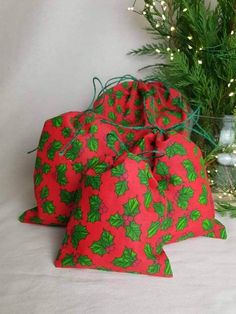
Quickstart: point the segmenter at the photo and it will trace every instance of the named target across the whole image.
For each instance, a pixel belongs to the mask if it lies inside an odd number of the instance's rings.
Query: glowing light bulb
[[[231,87],[231,83],[229,83],[228,86],[229,89]]]
[[[201,65],[203,64],[203,61],[202,60],[198,60],[198,64]]]
[[[184,12],[188,11],[188,9],[186,8],[184,8],[183,11]]]
[[[161,1],[161,5],[164,6],[165,5],[165,1]]]
[[[188,47],[190,50],[193,49],[191,45],[188,45]]]
[[[147,3],[144,5],[147,7],[149,7],[149,4]]]
[[[233,83],[234,81],[234,79],[231,79],[230,82]]]
[[[171,32],[175,31],[175,27],[173,25],[170,29]]]
[[[156,25],[156,28],[159,28],[160,26],[160,24],[158,22]]]
[[[202,51],[203,49],[203,47],[200,47],[199,50]]]
[[[143,11],[143,15],[146,15],[148,13],[145,11]]]
[[[165,22],[166,18],[164,14],[163,15],[162,13],[162,18]]]
[[[233,29],[231,32],[231,35],[234,35],[235,33]]]
[[[167,51],[168,52],[171,50],[168,46]]]
[[[168,34],[167,39],[170,39],[170,36]]]
[[[232,92],[229,94],[229,97],[233,97],[235,94],[236,93]]]
[[[158,53],[162,52],[158,49],[156,49],[156,52]]]
[[[189,40],[192,40],[193,38],[191,35],[187,37]]]

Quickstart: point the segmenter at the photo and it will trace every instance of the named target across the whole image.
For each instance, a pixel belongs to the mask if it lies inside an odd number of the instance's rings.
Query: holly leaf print
[[[117,141],[117,134],[113,131],[109,133],[108,133],[106,138],[107,146],[112,149],[114,149],[114,146]]]
[[[109,119],[113,120],[111,121],[116,121],[117,119],[117,117],[115,113],[111,111],[110,111],[108,115]]]
[[[148,268],[148,273],[153,274],[159,273],[160,269],[160,265],[158,264],[152,264],[154,265],[150,265]]]
[[[73,215],[76,220],[81,220],[82,218],[82,212],[81,208],[77,207],[79,208],[75,208],[73,211]]]
[[[49,195],[49,190],[47,186],[46,186],[42,188],[40,192],[40,198],[43,199],[47,198]]]
[[[66,128],[63,128],[62,133],[63,137],[68,138],[71,134],[72,130],[68,127],[64,127]]]
[[[167,176],[169,173],[169,168],[166,164],[165,162],[158,162],[158,163],[156,167],[156,174],[158,174],[162,176]]]
[[[109,219],[109,224],[110,222],[111,226],[118,228],[123,225],[124,221],[121,215],[119,214],[114,214],[116,215],[111,215]]]
[[[182,230],[181,231],[185,229],[187,226],[188,222],[187,217],[184,216],[179,218],[177,223],[176,226],[176,230],[178,231]]]
[[[43,150],[44,146],[48,140],[50,136],[51,135],[47,132],[43,132],[40,138],[39,145],[38,144],[38,148],[41,152]]]
[[[187,154],[186,150],[185,149],[182,144],[176,143],[173,144],[168,147],[167,147],[166,151],[166,155],[170,158],[171,158],[177,155],[183,156]]]
[[[131,249],[129,248],[125,248],[121,257],[117,258],[114,259],[113,262],[114,265],[119,267],[126,268],[127,268],[133,265],[136,260],[136,258],[137,254]]]
[[[82,143],[77,139],[73,141],[70,149],[65,153],[65,157],[69,160],[70,160],[74,161],[79,155],[80,151],[82,147]]]
[[[138,224],[133,221],[127,226],[126,227],[126,236],[130,238],[131,240],[135,241],[139,241],[140,239],[141,232],[140,227]]]
[[[55,116],[52,120],[52,123],[54,127],[61,127],[63,120],[62,116],[57,116],[56,118]]]
[[[117,196],[122,196],[128,189],[128,185],[126,180],[121,180],[123,181],[118,181],[115,185],[115,192]]]
[[[128,202],[123,205],[124,209],[125,215],[134,217],[135,216],[139,213],[139,207],[140,205],[137,199],[138,198],[131,198],[133,199],[129,199]]]
[[[220,230],[220,238],[223,239],[227,239],[227,236],[226,229],[224,228]]]
[[[204,184],[202,187],[202,192],[199,198],[199,203],[202,205],[207,205],[208,201],[208,193],[207,188]]]
[[[61,185],[65,185],[69,182],[68,181],[66,177],[67,165],[65,164],[58,164],[60,165],[56,166],[57,178],[57,182]]]
[[[77,173],[81,173],[83,171],[84,167],[82,164],[83,163],[74,163],[72,166],[74,171]]]
[[[145,244],[144,251],[146,255],[147,258],[152,260],[156,260],[156,256],[154,255],[153,250],[150,244]]]
[[[34,177],[34,182],[36,186],[40,185],[40,184],[42,181],[42,177],[41,173],[36,173]]]
[[[160,216],[158,217],[162,217],[164,216],[165,208],[164,204],[161,202],[157,202],[159,203],[154,203],[153,205],[155,212]]]
[[[158,183],[158,189],[159,193],[163,196],[165,195],[165,191],[166,191],[168,187],[168,183],[167,180],[163,179],[164,180],[160,180]]]
[[[68,205],[68,204],[72,204],[70,203],[74,202],[76,196],[76,192],[70,192],[66,190],[61,190],[60,192],[60,196],[61,202],[62,202]]]
[[[100,220],[101,215],[99,211],[101,203],[102,203],[101,199],[96,195],[92,195],[89,200],[90,206],[90,210],[88,214],[88,221],[91,222],[95,222]]]
[[[190,215],[190,219],[194,221],[198,220],[201,216],[201,215],[200,211],[196,210],[193,210]]]
[[[46,174],[50,172],[51,168],[51,166],[49,164],[45,163],[42,165],[42,173]]]
[[[72,235],[71,242],[72,240],[72,246],[75,248],[77,248],[79,243],[81,240],[86,238],[89,233],[88,232],[86,227],[80,224],[78,225],[76,225],[73,230]]]
[[[208,219],[206,219],[202,222],[202,226],[204,230],[211,230],[213,228],[213,224],[212,220]]]
[[[169,229],[172,225],[173,221],[171,217],[170,219],[169,217],[165,219],[162,221],[161,228],[161,230],[165,230]]]
[[[97,241],[93,242],[93,243],[90,247],[94,254],[98,254],[98,255],[102,256],[107,253],[107,248],[113,245],[113,241],[114,237],[111,233],[105,230],[102,233],[101,238]]]
[[[172,100],[172,104],[179,107],[179,108],[183,109],[185,106],[181,98],[179,97],[174,98]]]
[[[41,159],[38,157],[36,157],[35,167],[36,169],[40,169],[41,167]]]
[[[87,175],[85,181],[85,185],[86,187],[90,186],[94,189],[100,190],[98,189],[100,189],[101,181],[101,177],[99,176],[93,176]]]
[[[172,237],[172,235],[170,234],[166,234],[168,235],[164,235],[162,238],[163,243],[165,244],[171,241]]]
[[[60,224],[66,224],[68,222],[69,218],[67,216],[63,215],[59,215],[58,217],[57,215],[57,219]]]
[[[117,99],[121,99],[123,97],[124,93],[121,91],[117,91],[116,93],[116,97]]]
[[[82,266],[91,266],[92,264],[92,260],[86,255],[81,255],[80,257],[79,255],[77,262]]]
[[[48,214],[53,214],[55,211],[55,206],[54,206],[52,201],[45,201],[42,205],[43,209],[43,213],[44,212]]]
[[[146,165],[145,169],[143,169],[139,170],[138,176],[141,184],[143,184],[147,186],[149,185],[149,179],[153,177],[152,176],[150,172],[149,167]]]
[[[187,172],[187,177],[190,182],[192,182],[196,181],[197,177],[197,174],[194,167],[193,163],[189,160],[184,160],[183,163],[183,165]]]
[[[174,185],[175,186],[181,185],[183,182],[182,178],[176,175],[174,175],[170,177],[170,183]]]
[[[178,206],[182,209],[186,210],[188,206],[189,202],[189,200],[193,197],[194,193],[193,189],[190,187],[183,187],[179,192],[179,194],[177,202]]]
[[[72,254],[66,254],[62,261],[62,266],[66,267],[67,266],[73,266],[75,265],[74,260],[74,255]]]
[[[116,177],[120,177],[121,176],[125,173],[125,169],[123,164],[119,164],[121,165],[117,165],[116,167],[112,168],[111,173],[112,171],[112,176]]]
[[[160,228],[160,222],[156,221],[157,222],[152,222],[148,230],[148,238],[150,238],[154,236],[155,234],[156,236],[156,234]]]
[[[62,146],[62,143],[59,141],[54,140],[47,151],[47,155],[49,160],[53,160],[55,156],[56,152],[60,150]]]
[[[152,194],[150,190],[148,190],[144,195],[144,204],[147,210],[150,206],[152,201]]]
[[[94,134],[98,132],[98,126],[96,125],[92,125],[89,130],[90,135],[91,134]]]
[[[165,270],[164,271],[165,275],[170,276],[173,274],[172,271],[171,266],[169,260],[166,260],[165,265]]]
[[[88,139],[87,144],[89,150],[93,152],[96,152],[98,149],[98,139],[94,137],[92,137]]]

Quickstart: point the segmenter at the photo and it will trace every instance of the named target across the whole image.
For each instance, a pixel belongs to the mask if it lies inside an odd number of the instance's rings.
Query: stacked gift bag
[[[44,124],[37,151],[34,175],[35,195],[38,206],[24,212],[20,217],[20,221],[37,224],[66,226],[66,231],[55,262],[56,267],[89,268],[170,277],[172,273],[170,263],[163,248],[167,244],[199,236],[226,239],[225,227],[215,219],[214,206],[203,157],[199,148],[189,138],[189,115],[190,109],[176,90],[166,87],[160,82],[147,82],[129,79],[104,90],[94,103],[92,108],[83,112],[69,112],[48,120]]]

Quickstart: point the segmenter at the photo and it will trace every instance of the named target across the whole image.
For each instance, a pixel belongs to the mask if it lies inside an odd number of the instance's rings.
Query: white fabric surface
[[[34,205],[32,175],[35,156],[24,153],[36,146],[44,120],[65,111],[78,110],[87,106],[92,96],[91,79],[97,75],[104,79],[127,73],[136,74],[136,69],[146,64],[147,60],[125,56],[126,52],[146,41],[147,37],[140,17],[128,14],[127,7],[133,2],[128,0],[102,0],[98,1],[58,0],[0,0],[0,45],[1,49],[0,68],[0,165],[0,205],[0,314],[51,314],[55,313],[80,314],[190,314],[236,314],[236,221],[228,218],[220,219],[227,227],[229,237],[227,241],[204,238],[193,239],[167,246],[166,251],[170,259],[174,274],[173,280],[147,276],[85,270],[55,269],[53,262],[63,236],[64,228],[20,224],[17,220],[18,215],[25,209]]]

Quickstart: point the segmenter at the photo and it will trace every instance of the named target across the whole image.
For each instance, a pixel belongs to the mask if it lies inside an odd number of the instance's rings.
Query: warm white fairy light
[[[233,29],[231,32],[231,35],[234,35],[235,33]]]
[[[128,7],[128,11],[134,11],[134,7]]]
[[[231,87],[231,83],[229,83],[228,86],[229,89]]]
[[[170,39],[170,36],[168,34],[167,39]]]
[[[149,7],[149,4],[147,3],[144,5],[147,7]]]
[[[163,8],[164,13],[167,9],[166,5],[164,8],[163,6]]]
[[[161,51],[161,50],[157,48],[155,51],[158,53],[162,52]]]
[[[178,52],[180,52],[180,49],[177,49]]]
[[[188,45],[188,47],[190,50],[193,49],[191,45]]]
[[[198,64],[201,65],[203,64],[203,61],[202,60],[198,60]]]
[[[162,18],[165,22],[166,18],[166,17],[163,13],[162,15]]]
[[[231,78],[230,83],[233,83],[234,81],[234,79],[232,79]]]
[[[175,31],[175,27],[173,26],[171,26],[170,31],[173,32]]]
[[[194,39],[193,38],[190,34],[187,38],[190,40]]]
[[[233,97],[235,94],[236,93],[232,92],[229,94],[229,97]]]
[[[159,28],[160,26],[160,24],[158,22],[156,25],[156,28]]]
[[[202,51],[203,49],[203,47],[200,47],[199,50]]]
[[[186,8],[184,8],[183,11],[184,12],[188,11],[188,9]]]
[[[168,53],[170,50],[171,50],[169,46],[166,50],[167,50]]]
[[[148,13],[145,11],[143,11],[143,15],[146,15]]]
[[[165,1],[161,1],[161,5],[164,6],[166,4]]]
[[[151,4],[150,7],[150,9],[153,9],[154,8]]]

